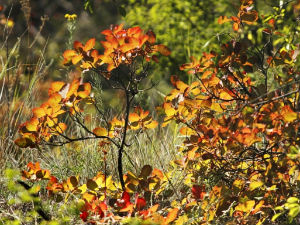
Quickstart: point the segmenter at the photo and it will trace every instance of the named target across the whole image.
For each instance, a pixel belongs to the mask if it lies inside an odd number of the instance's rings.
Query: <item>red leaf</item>
[[[89,213],[85,211],[80,214],[80,218],[85,222],[87,221],[88,214]]]
[[[146,200],[144,198],[138,197],[136,200],[136,207],[138,211],[139,211],[146,206]]]
[[[125,202],[126,203],[130,202],[130,196],[128,192],[124,191],[122,195],[122,198]]]
[[[203,185],[199,186],[201,185],[193,185],[192,189],[192,193],[196,200],[197,199],[203,200],[204,196],[206,192],[205,191],[205,186]]]

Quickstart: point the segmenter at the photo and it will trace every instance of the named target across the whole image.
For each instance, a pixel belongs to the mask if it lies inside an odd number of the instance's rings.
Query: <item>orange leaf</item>
[[[63,57],[68,60],[72,58],[73,56],[77,55],[76,51],[74,50],[66,50],[65,52],[64,50]]]
[[[218,23],[221,24],[232,21],[232,19],[227,17],[228,16],[220,16],[218,19]]]
[[[164,225],[168,224],[172,222],[176,219],[179,209],[177,208],[175,208],[171,210],[168,214],[166,218],[165,218],[163,223]]]
[[[238,31],[239,29],[239,24],[235,22],[234,24],[233,22],[233,29],[234,31]]]
[[[149,30],[146,34],[148,35],[148,41],[150,44],[154,44],[156,40],[156,37],[153,31]]]
[[[63,132],[67,129],[67,125],[64,123],[58,123],[58,127],[57,128],[58,132],[62,133]]]
[[[129,51],[136,48],[136,47],[140,47],[138,45],[138,43],[127,43],[123,44],[122,46],[120,46],[119,50],[124,53],[128,52]]]
[[[95,38],[91,38],[91,39],[87,41],[83,49],[85,52],[86,52],[92,49],[95,45]]]
[[[140,120],[140,116],[136,113],[130,113],[129,116],[129,122],[132,123],[136,122]]]
[[[160,170],[156,168],[155,167],[152,171],[152,176],[156,176],[161,179],[165,178],[164,177],[163,172]]]
[[[48,101],[47,101],[49,105],[53,107],[54,106],[58,104],[62,99],[61,95],[57,93],[52,94],[49,98]]]
[[[140,33],[142,31],[140,27],[136,26],[138,27],[133,27],[128,29],[127,32],[128,36],[132,36],[134,34]]]
[[[219,84],[220,80],[216,75],[217,74],[211,74],[213,75],[209,78],[211,79],[208,79],[208,85],[211,86],[217,86],[215,85]]]
[[[83,43],[81,43],[78,41],[74,41],[73,46],[74,49],[78,51],[83,49],[84,48],[82,44]]]
[[[171,53],[170,49],[164,45],[160,44],[155,46],[154,46],[156,51],[160,52],[161,54],[165,56],[169,56]]]
[[[65,85],[65,83],[61,81],[55,81],[57,82],[52,82],[50,87],[48,91],[48,96],[52,96],[51,95],[60,91],[61,91],[61,90]]]
[[[202,75],[201,78],[204,79],[206,79],[209,75],[213,73],[214,72],[207,70],[209,71],[205,71]]]
[[[68,99],[73,95],[75,95],[76,97],[77,91],[78,89],[80,84],[80,80],[78,79],[74,79],[76,80],[73,80],[70,86],[66,96],[66,99]]]
[[[33,117],[30,121],[26,122],[26,129],[29,131],[37,131],[38,127],[39,121],[37,118]]]
[[[46,115],[46,113],[44,109],[45,108],[38,107],[36,108],[35,108],[32,110],[33,112],[34,117],[39,118],[40,118]]]
[[[85,83],[81,85],[80,85],[78,89],[78,96],[82,98],[87,98],[89,95],[91,91],[91,87],[90,83]]]

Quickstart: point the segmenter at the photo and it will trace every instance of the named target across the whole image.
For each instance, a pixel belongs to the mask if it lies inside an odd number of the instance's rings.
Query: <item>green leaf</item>
[[[126,11],[124,6],[120,6],[119,5],[118,10],[121,16],[125,17],[126,15]]]

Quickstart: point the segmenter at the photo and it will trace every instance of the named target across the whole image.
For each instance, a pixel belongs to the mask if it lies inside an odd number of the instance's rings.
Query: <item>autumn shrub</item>
[[[93,178],[81,179],[78,173],[65,178],[59,178],[48,169],[41,168],[39,162],[30,162],[21,173],[23,179],[17,182],[29,190],[38,182],[44,185],[51,203],[73,206],[82,222],[90,224],[241,224],[299,224],[299,194],[299,146],[299,26],[284,22],[299,17],[300,1],[282,2],[270,15],[263,15],[256,9],[254,0],[242,0],[235,15],[217,17],[218,24],[227,24],[233,29],[214,51],[205,52],[200,56],[191,57],[191,61],[180,66],[190,77],[188,85],[176,76],[171,76],[171,82],[174,88],[164,99],[164,103],[156,109],[163,116],[161,126],[174,126],[184,139],[178,146],[175,160],[171,160],[168,166],[158,169],[149,164],[141,165],[134,171],[124,171],[123,163],[125,158],[134,165],[134,155],[129,154],[134,147],[132,139],[145,134],[151,145],[156,146],[147,134],[158,126],[153,113],[142,109],[136,101],[136,96],[150,88],[143,81],[149,79],[151,68],[161,59],[160,55],[169,56],[171,52],[167,46],[156,43],[156,37],[153,31],[144,32],[140,27],[124,28],[123,24],[113,26],[102,32],[106,40],[100,42],[104,49],[103,53],[96,49],[96,41],[93,37],[85,43],[75,41],[73,47],[63,53],[63,64],[81,70],[83,74],[91,73],[100,77],[112,89],[118,92],[122,111],[115,115],[101,106],[92,93],[93,86],[81,77],[70,82],[58,81],[52,83],[48,91],[49,99],[39,107],[34,108],[32,118],[19,127],[20,138],[15,140],[16,144],[27,151],[36,148],[43,152],[43,146],[71,146],[78,142],[94,141],[102,159],[102,168]],[[118,179],[108,167],[108,154],[111,150],[117,152],[115,161]],[[56,220],[55,216],[44,218],[44,210],[35,211],[43,221]],[[84,112],[91,107],[97,115],[93,120]],[[260,39],[252,38],[254,30]]]

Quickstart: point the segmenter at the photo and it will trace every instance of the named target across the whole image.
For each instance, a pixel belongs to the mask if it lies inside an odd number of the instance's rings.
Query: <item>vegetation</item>
[[[1,106],[3,126],[1,130],[1,154],[5,160],[0,183],[0,224],[145,224],[299,224],[300,220],[300,122],[299,20],[300,10],[300,1],[257,1],[252,0],[211,2],[205,1],[141,1],[129,0],[125,5],[112,1],[128,24],[139,26],[112,25],[100,32],[104,36],[99,43],[94,37],[86,37],[84,42],[71,40],[79,17],[75,14],[65,14],[69,35],[67,50],[62,49],[61,62],[67,72],[74,74],[71,80],[61,79],[50,83],[47,96],[41,104],[34,104],[33,91],[44,86],[39,81],[48,67],[42,53],[33,74],[26,78],[19,60],[22,50],[20,38],[11,50],[8,43],[13,24],[8,15],[3,14],[4,46],[1,50]],[[181,72],[170,77],[172,87],[166,95],[157,89],[158,80],[163,80],[158,72],[175,72],[177,66]],[[83,8],[94,13],[95,4],[90,0],[84,2]],[[153,91],[164,97],[161,101],[148,101]],[[30,81],[30,86],[26,89],[24,80]],[[109,92],[109,101],[102,97]],[[164,32],[168,25],[170,33]]]

